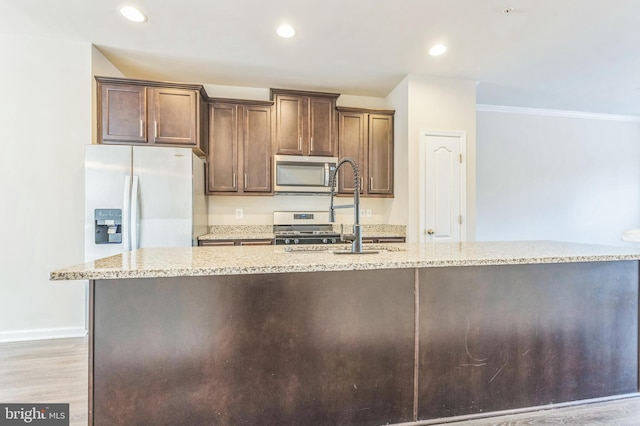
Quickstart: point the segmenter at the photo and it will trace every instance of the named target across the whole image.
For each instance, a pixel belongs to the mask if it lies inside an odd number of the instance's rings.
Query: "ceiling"
[[[385,97],[408,73],[478,81],[477,103],[632,115],[640,115],[640,0],[233,0],[132,0],[148,17],[147,23],[137,24],[126,21],[118,13],[119,6],[126,4],[119,0],[19,0],[0,4],[0,32],[19,33],[73,39],[93,44],[128,77],[262,88],[275,87],[336,92],[354,95]],[[298,31],[293,39],[280,39],[274,29],[286,20]],[[440,57],[431,57],[426,52],[436,43],[446,44],[448,51]],[[510,14],[502,13],[506,7],[514,8]]]

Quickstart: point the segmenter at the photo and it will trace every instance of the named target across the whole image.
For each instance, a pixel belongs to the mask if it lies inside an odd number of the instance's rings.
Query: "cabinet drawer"
[[[236,243],[232,240],[201,240],[198,242],[199,246],[232,246]]]
[[[390,237],[386,238],[378,238],[376,242],[379,243],[404,243],[406,242],[406,238],[400,237]]]
[[[274,240],[245,240],[241,241],[237,241],[238,245],[243,246],[267,245],[272,245],[274,244]]]

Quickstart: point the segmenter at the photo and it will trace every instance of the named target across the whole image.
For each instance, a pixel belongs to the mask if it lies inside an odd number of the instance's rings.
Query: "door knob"
[[[436,232],[432,229],[428,229],[426,232],[427,234],[432,235]]]

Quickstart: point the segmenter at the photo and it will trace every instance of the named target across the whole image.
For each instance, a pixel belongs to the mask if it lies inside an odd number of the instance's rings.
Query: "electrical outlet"
[[[235,218],[238,219],[242,219],[243,217],[243,209],[241,208],[236,208],[235,211]]]
[[[366,217],[371,217],[372,215],[372,209],[366,209]]]

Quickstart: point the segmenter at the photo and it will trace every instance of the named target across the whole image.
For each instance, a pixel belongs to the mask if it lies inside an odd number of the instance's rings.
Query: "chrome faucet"
[[[360,178],[358,165],[351,157],[346,157],[339,161],[331,177],[330,184],[331,191],[330,196],[329,222],[336,222],[335,209],[341,208],[354,208],[354,222],[352,234],[341,234],[341,241],[352,241],[352,253],[363,253],[362,240],[362,233],[360,223]],[[355,188],[354,191],[354,204],[342,205],[334,206],[334,191],[337,179],[337,173],[341,166],[346,163],[350,163],[353,171]]]

